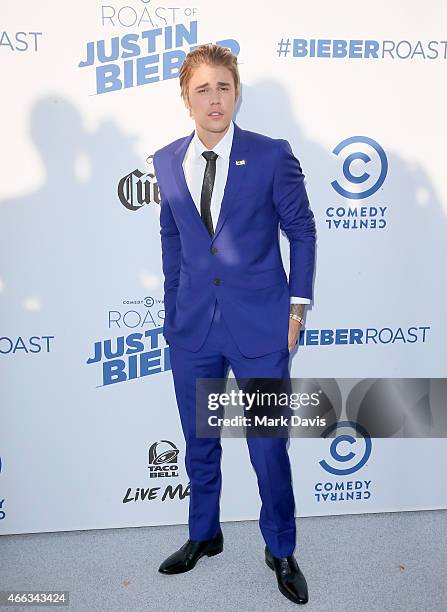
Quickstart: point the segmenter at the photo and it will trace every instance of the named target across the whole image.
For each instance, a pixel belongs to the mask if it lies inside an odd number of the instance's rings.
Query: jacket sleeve
[[[280,228],[285,232],[289,240],[290,248],[289,295],[312,299],[313,295],[312,285],[315,262],[316,229],[314,216],[310,206],[304,183],[304,176],[298,159],[294,156],[288,140],[278,139],[277,159],[273,182],[273,201],[279,217]]]
[[[160,227],[162,262],[162,267],[164,278],[164,297],[165,313],[171,312],[175,305],[177,289],[179,284],[179,277],[181,258],[181,243],[179,231],[174,218],[168,201],[157,178],[157,182],[160,195]],[[154,155],[154,169],[156,164]]]

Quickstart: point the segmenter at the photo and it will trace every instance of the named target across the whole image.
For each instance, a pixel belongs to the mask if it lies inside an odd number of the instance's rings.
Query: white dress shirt
[[[199,213],[201,212],[201,195],[203,179],[206,165],[206,161],[202,154],[207,148],[202,142],[195,131],[184,157],[182,165],[186,182],[192,198]],[[216,228],[219,215],[228,173],[230,152],[231,151],[234,129],[234,124],[232,120],[226,133],[216,145],[212,149],[218,156],[216,160],[216,172],[210,207],[213,227]],[[301,303],[306,304],[310,303],[310,299],[306,298],[291,296],[290,303]]]

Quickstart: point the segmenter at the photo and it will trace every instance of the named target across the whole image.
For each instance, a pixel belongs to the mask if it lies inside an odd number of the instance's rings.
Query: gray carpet
[[[447,510],[297,518],[298,542],[295,555],[309,585],[309,603],[299,606],[288,601],[278,591],[274,572],[266,566],[263,557],[264,543],[256,521],[223,523],[224,552],[214,557],[201,558],[193,571],[181,575],[165,576],[157,572],[159,563],[183,544],[187,537],[187,526],[132,528],[4,536],[0,537],[0,589],[65,589],[70,591],[71,607],[59,608],[78,612],[91,611],[119,612],[153,610],[157,612],[222,610],[261,611],[298,609],[322,612],[416,611],[445,612],[447,608]],[[1,609],[28,610],[38,608],[21,606]]]

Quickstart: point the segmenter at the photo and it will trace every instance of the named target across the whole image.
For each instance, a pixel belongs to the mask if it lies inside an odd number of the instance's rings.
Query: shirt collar
[[[233,120],[232,120],[228,129],[224,136],[221,139],[212,149],[217,155],[223,158],[229,158],[232,145],[233,136],[234,130],[234,124]],[[201,141],[197,134],[197,131],[195,130],[193,138],[193,143],[194,156],[198,158],[202,157],[203,161],[202,153],[208,149]]]

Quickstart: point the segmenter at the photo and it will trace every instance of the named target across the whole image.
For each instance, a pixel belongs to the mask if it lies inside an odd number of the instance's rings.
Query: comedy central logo
[[[378,142],[366,136],[357,135],[345,139],[336,145],[332,152],[339,159],[340,177],[332,181],[331,185],[333,189],[343,200],[339,202],[332,204],[326,208],[326,223],[330,229],[382,229],[386,227],[386,214],[388,206],[381,201],[365,202],[380,190],[384,183],[388,170],[388,161],[384,150]],[[358,201],[351,204],[353,200]]]
[[[149,461],[149,474],[150,478],[165,477],[178,477],[178,458],[179,450],[170,440],[160,440],[151,445],[149,449],[149,453],[148,457]]]
[[[322,437],[326,438],[335,430],[344,430],[333,439],[329,447],[329,457],[320,460],[319,464],[324,471],[336,477],[335,479],[322,480],[315,483],[314,494],[317,502],[340,502],[366,500],[371,498],[371,480],[362,478],[338,478],[349,476],[356,473],[364,467],[371,455],[372,447],[371,437],[364,427],[352,421],[340,421],[333,424],[323,432]],[[357,433],[358,437],[353,435],[353,431]]]

